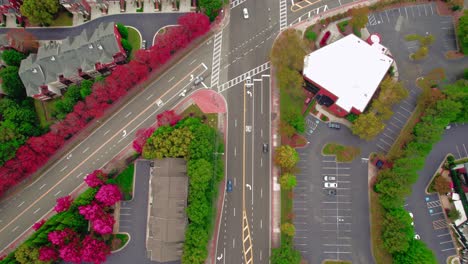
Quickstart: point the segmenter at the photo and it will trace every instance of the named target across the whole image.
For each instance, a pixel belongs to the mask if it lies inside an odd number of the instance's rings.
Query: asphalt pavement
[[[45,28],[36,27],[38,28],[27,28],[26,30],[34,35],[39,40],[60,40],[65,38],[68,36],[75,36],[80,34],[85,29],[89,31],[94,31],[100,23],[119,22],[125,25],[134,27],[139,30],[142,35],[142,39],[146,40],[151,44],[154,36],[159,29],[167,25],[177,24],[177,18],[185,13],[161,13],[155,14],[141,13],[139,14],[118,14],[110,15],[98,18],[78,26],[71,27],[49,28],[43,27]],[[10,30],[10,28],[0,28],[0,34],[4,34]]]
[[[57,198],[71,193],[79,187],[86,175],[96,169],[102,168],[105,164],[122,151],[130,146],[137,130],[154,124],[156,115],[174,106],[182,97],[178,95],[185,89],[189,90],[188,94],[198,87],[193,87],[192,75],[205,75],[209,76],[211,63],[211,49],[206,45],[201,45],[166,72],[113,114],[87,137],[83,140],[68,153],[54,164],[33,183],[9,199],[0,202],[0,252],[10,245],[36,222],[43,218],[53,207]],[[155,103],[159,99],[163,100],[163,105],[159,106]],[[203,82],[200,87],[207,85]]]
[[[216,251],[216,263],[269,263],[270,245],[270,187],[271,153],[262,153],[263,143],[271,145],[270,130],[271,124],[270,97],[270,79],[267,62],[273,40],[279,30],[278,23],[278,6],[274,3],[263,1],[247,1],[231,7],[230,14],[230,21],[227,27],[223,29],[221,47],[215,45],[214,50],[220,50],[219,75],[219,84],[217,88],[225,96],[228,103],[228,128],[226,154],[227,165],[226,170],[226,177],[233,181],[233,191],[225,195],[224,205]],[[242,13],[242,8],[248,8],[249,18],[245,19]],[[248,75],[252,86],[246,85]]]
[[[414,224],[416,232],[435,254],[439,263],[445,263],[448,256],[456,254],[455,246],[451,239],[449,232],[450,228],[443,215],[437,195],[429,195],[425,193],[426,188],[440,164],[447,154],[451,153],[458,159],[468,157],[468,125],[452,125],[451,129],[445,131],[441,141],[435,144],[431,152],[426,158],[424,168],[420,171],[418,181],[412,186],[412,193],[408,198],[405,208],[413,213],[414,217]]]

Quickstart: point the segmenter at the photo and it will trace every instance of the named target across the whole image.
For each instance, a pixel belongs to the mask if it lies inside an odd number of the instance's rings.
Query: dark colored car
[[[263,146],[263,152],[266,153],[269,151],[269,144],[264,143]]]
[[[327,195],[332,196],[336,196],[337,192],[337,190],[335,189],[326,189],[325,192]]]
[[[342,126],[338,123],[333,122],[329,122],[328,125],[329,128],[338,129],[342,128],[340,127]]]
[[[383,167],[384,163],[382,160],[377,160],[376,164],[375,164],[378,169],[381,169]]]
[[[227,185],[226,189],[228,193],[231,192],[232,192],[232,181],[230,180],[227,181]]]

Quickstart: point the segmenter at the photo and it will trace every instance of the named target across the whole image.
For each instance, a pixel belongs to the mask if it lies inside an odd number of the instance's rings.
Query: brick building
[[[305,80],[307,90],[315,94],[318,103],[326,107],[338,116],[343,117],[350,113],[359,114],[364,111],[393,62],[393,58],[387,55],[387,49],[381,45],[379,36],[375,35],[371,36],[373,41],[367,42],[352,34],[345,37],[315,51],[307,55],[304,60],[304,65],[303,76]]]

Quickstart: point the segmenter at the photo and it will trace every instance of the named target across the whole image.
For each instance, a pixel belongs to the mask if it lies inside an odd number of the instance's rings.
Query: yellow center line
[[[65,180],[81,166],[100,150],[109,142],[114,138],[119,135],[121,135],[120,131],[117,133],[108,140],[102,144],[99,148],[92,153],[84,160],[76,166],[72,171],[67,174],[47,191],[33,202],[0,230],[2,232],[10,225],[23,215],[27,211],[35,205],[48,194],[56,187]],[[161,98],[171,91],[183,81],[197,70],[201,65],[199,65],[178,82],[175,84],[162,95],[158,98]],[[134,118],[126,123],[128,124],[122,128],[125,128],[142,115],[146,113],[156,102],[154,102],[151,104],[139,114]]]

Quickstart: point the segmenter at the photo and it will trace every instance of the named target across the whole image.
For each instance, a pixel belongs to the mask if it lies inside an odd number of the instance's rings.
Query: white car
[[[336,181],[336,177],[334,176],[324,176],[324,181]]]
[[[325,182],[324,184],[324,188],[337,188],[337,183]]]
[[[243,13],[244,19],[248,19],[249,17],[249,16],[247,8],[243,8]]]
[[[419,234],[415,234],[414,239],[419,240],[420,240],[420,235]]]

